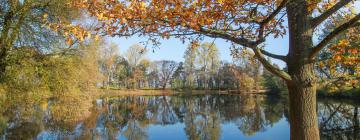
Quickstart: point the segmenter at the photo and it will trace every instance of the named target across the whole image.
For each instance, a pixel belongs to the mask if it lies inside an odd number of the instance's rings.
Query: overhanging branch
[[[255,42],[245,38],[239,38],[235,37],[232,35],[226,33],[222,31],[207,29],[200,27],[198,32],[205,35],[206,36],[217,38],[221,38],[227,40],[229,40],[233,42],[243,46],[246,47],[257,45],[263,42]]]
[[[260,25],[265,25],[271,21],[281,10],[285,7],[288,1],[289,0],[283,0],[280,4],[267,18],[260,22]]]
[[[270,63],[269,61],[265,59],[264,55],[259,48],[255,47],[251,47],[251,48],[254,52],[255,53],[255,57],[262,63],[264,67],[272,73],[278,76],[284,80],[286,81],[290,81],[292,80],[290,75],[284,71],[281,70],[275,67],[271,64]]]
[[[277,8],[265,19],[258,24],[260,25],[258,37],[260,40],[264,40],[264,28],[266,25],[267,24],[273,19],[274,19],[277,14],[285,7],[288,1],[289,0],[283,0]]]
[[[312,23],[312,27],[315,27],[319,25],[320,24],[330,16],[341,8],[347,4],[351,2],[351,0],[341,0],[332,7],[317,17],[313,18]]]
[[[281,60],[285,62],[287,61],[287,57],[286,56],[274,54],[262,49],[259,49],[261,53],[269,57]]]
[[[353,17],[352,19],[336,28],[329,34],[317,45],[314,48],[313,47],[309,57],[311,59],[313,59],[317,54],[317,53],[321,51],[331,40],[344,31],[352,27],[354,27],[354,25],[358,23],[356,22],[360,20],[360,13]]]
[[[221,31],[212,30],[210,29],[206,29],[201,27],[199,32],[207,36],[216,38],[218,37],[224,39],[229,40],[233,42],[243,46],[246,47],[250,48],[253,46],[257,46],[266,40],[263,40],[265,39],[254,41],[252,41],[245,38],[237,38],[231,35]],[[281,60],[285,62],[287,61],[287,57],[286,56],[274,54],[259,48],[258,48],[261,54],[272,58]],[[265,61],[265,58],[264,59]]]

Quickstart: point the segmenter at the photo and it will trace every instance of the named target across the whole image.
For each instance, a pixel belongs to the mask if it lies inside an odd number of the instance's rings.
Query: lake
[[[147,139],[152,140],[183,140],[187,139],[196,140],[234,140],[243,139],[256,140],[260,139],[273,140],[286,140],[290,138],[290,126],[288,120],[288,101],[278,96],[254,95],[224,95],[211,94],[207,95],[184,95],[162,96],[134,96],[110,97],[96,100],[88,113],[81,115],[75,115],[78,119],[72,119],[73,115],[77,113],[76,110],[80,110],[80,106],[72,105],[57,107],[57,111],[53,111],[52,106],[56,105],[55,101],[49,101],[42,105],[32,106],[28,109],[17,108],[19,111],[14,110],[9,120],[0,137],[0,139],[29,139],[46,140],[69,139],[112,139],[143,140]],[[322,139],[359,139],[359,122],[360,116],[358,113],[360,105],[350,101],[330,100],[325,100],[319,99],[318,104],[318,117],[320,130]]]

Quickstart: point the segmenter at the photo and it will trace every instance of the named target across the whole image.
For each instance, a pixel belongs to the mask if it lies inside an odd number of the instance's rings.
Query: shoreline
[[[120,96],[162,96],[183,95],[202,95],[209,94],[230,95],[241,95],[239,94],[247,95],[245,94],[252,95],[272,95],[266,90],[262,90],[246,92],[235,90],[192,90],[188,89],[182,90],[164,89],[166,90],[158,89],[95,89],[97,90],[91,92],[93,93],[89,95],[95,98],[113,97]],[[360,99],[360,98],[359,98],[355,96],[350,96],[346,94],[324,95],[320,94],[322,93],[317,93],[317,99],[339,99],[359,101]],[[287,93],[286,93],[282,93],[280,94],[287,95]]]
[[[260,90],[256,91],[244,92],[236,90],[183,90],[179,91],[181,90],[164,89],[166,90],[158,89],[99,89],[98,97],[104,97],[123,96],[151,96],[170,95],[185,95],[183,94],[190,95],[195,95],[214,94],[231,95],[244,94],[266,94],[267,90]]]

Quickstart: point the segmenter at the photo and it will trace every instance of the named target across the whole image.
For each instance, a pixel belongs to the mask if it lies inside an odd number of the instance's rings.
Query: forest
[[[99,64],[100,73],[104,78],[100,86],[104,88],[123,89],[175,89],[177,90],[186,89],[231,90],[242,90],[246,92],[263,89],[266,83],[263,76],[269,76],[265,78],[271,78],[271,74],[263,70],[260,63],[254,60],[250,60],[252,56],[250,51],[248,55],[244,55],[240,58],[238,58],[232,62],[220,61],[218,48],[215,45],[208,42],[205,42],[195,47],[189,46],[185,52],[184,57],[184,62],[177,62],[170,60],[151,61],[145,57],[148,52],[146,48],[138,44],[133,45],[128,48],[123,56],[113,53],[118,51],[111,51],[117,48],[111,45],[104,48],[100,55]],[[279,82],[278,85],[274,84],[272,89],[280,88],[281,84],[280,78],[274,82]]]
[[[140,93],[157,92],[161,95],[168,92],[180,92],[180,94],[202,92],[209,94],[219,93],[249,95],[271,95],[288,100],[284,102],[286,118],[290,125],[290,140],[320,139],[320,135],[326,137],[321,128],[328,128],[332,126],[318,126],[323,120],[318,120],[317,98],[360,100],[360,26],[359,2],[352,0],[311,1],[307,0],[276,0],[272,1],[260,0],[241,1],[231,0],[227,1],[219,0],[138,0],[134,1],[92,0],[0,0],[0,140],[6,139],[12,122],[22,120],[28,123],[33,115],[38,114],[38,108],[49,108],[50,114],[59,115],[59,119],[63,118],[77,110],[74,115],[80,120],[71,120],[72,123],[81,120],[83,116],[91,116],[90,109],[98,99],[112,93],[142,92]],[[186,47],[182,61],[166,60],[153,60],[147,56],[161,46],[161,42],[169,39],[177,39],[183,42],[184,46],[170,46],[174,47]],[[268,39],[286,38],[283,47],[288,47],[288,55],[278,55],[266,49]],[[110,38],[129,38],[133,36],[143,37],[144,41],[127,47],[121,54],[119,44],[112,42]],[[230,48],[232,60],[221,60],[219,48]],[[232,46],[223,46],[206,40],[206,38],[222,39],[231,42]],[[354,132],[359,129],[359,120],[354,125]],[[357,106],[354,105],[355,122],[357,115]],[[273,60],[285,62],[283,67]],[[211,106],[211,109],[222,111],[216,106]],[[199,137],[196,139],[211,139],[206,137]],[[126,104],[131,101],[118,101]],[[239,102],[244,102],[239,96]],[[70,108],[75,105],[80,108]]]

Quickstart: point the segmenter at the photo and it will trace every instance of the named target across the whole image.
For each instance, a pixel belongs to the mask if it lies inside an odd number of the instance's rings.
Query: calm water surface
[[[285,140],[290,139],[288,117],[288,105],[287,100],[279,97],[273,97],[262,95],[201,95],[179,96],[132,96],[116,97],[94,100],[94,105],[87,114],[80,117],[82,119],[72,119],[72,114],[76,114],[77,106],[67,106],[59,109],[55,112],[50,110],[54,103],[50,102],[45,105],[34,106],[31,115],[24,115],[27,109],[20,111],[14,111],[13,115],[8,122],[0,137],[0,139],[29,139],[46,140],[69,139],[100,139],[143,140],[147,139],[152,140],[183,140],[187,139],[196,140],[215,140],[219,139],[228,140],[248,139],[251,140],[259,139],[274,140]],[[318,103],[319,124],[322,139],[359,139],[359,120],[358,109],[359,105],[354,103],[343,101],[320,100]],[[67,112],[61,112],[62,109]]]

